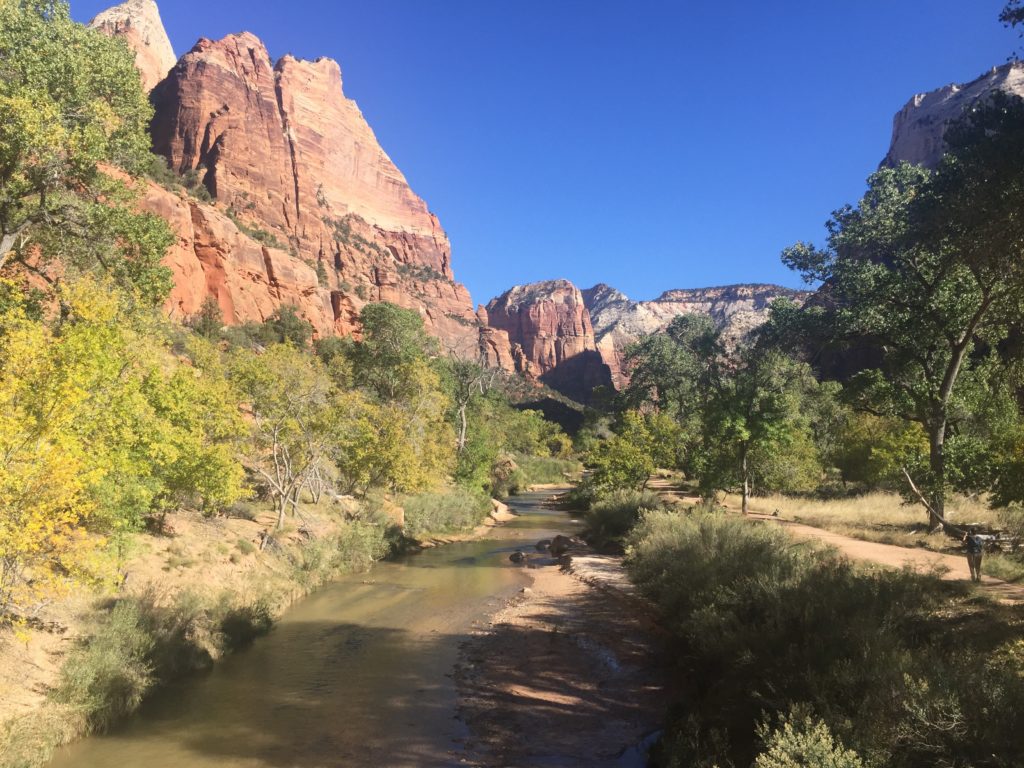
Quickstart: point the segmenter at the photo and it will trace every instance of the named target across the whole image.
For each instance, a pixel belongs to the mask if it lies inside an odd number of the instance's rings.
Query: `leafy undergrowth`
[[[659,606],[672,637],[671,655],[677,660],[673,683],[678,699],[658,758],[663,766],[802,765],[799,755],[817,754],[825,764],[906,767],[926,765],[1012,766],[1019,757],[1019,735],[1024,727],[1024,617],[1020,609],[993,605],[973,597],[963,586],[912,573],[858,568],[828,549],[790,539],[784,531],[723,514],[654,512],[646,515],[628,538],[628,568],[639,588]]]
[[[417,538],[433,534],[443,534],[470,529],[482,523],[492,508],[490,499],[486,494],[458,486],[454,486],[446,489],[403,497],[401,504],[405,511],[405,534],[413,538]]]

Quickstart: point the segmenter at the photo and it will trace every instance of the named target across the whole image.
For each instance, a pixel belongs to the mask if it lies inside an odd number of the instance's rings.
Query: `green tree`
[[[994,349],[1021,315],[1024,302],[1024,222],[1018,213],[1024,204],[1024,103],[999,94],[947,131],[948,153],[935,173],[906,165],[874,173],[860,205],[839,210],[830,219],[828,245],[823,250],[804,243],[788,248],[782,259],[810,282],[822,282],[822,298],[799,316],[799,325],[821,344],[857,354],[868,362],[850,384],[860,409],[917,422],[923,426],[929,438],[929,468],[924,492],[917,493],[933,526],[942,524],[948,483],[947,440],[957,429],[957,414],[971,397],[967,390],[984,384],[978,375],[985,369],[976,353],[980,343]],[[908,470],[907,481],[914,490],[918,489]]]
[[[220,336],[225,324],[223,313],[216,298],[208,295],[201,304],[197,312],[188,318],[187,323],[197,334],[207,339],[215,339]]]
[[[423,377],[422,369],[428,356],[434,349],[434,342],[425,332],[422,319],[418,313],[387,303],[373,303],[364,307],[360,315],[362,338],[351,347],[351,355],[354,382],[372,391],[383,401],[393,401],[407,398],[419,390]]]
[[[704,460],[699,480],[706,492],[725,489],[738,485],[741,489],[743,514],[747,514],[753,485],[757,478],[806,476],[808,472],[820,471],[805,403],[817,385],[808,365],[794,361],[776,350],[755,346],[742,347],[732,358],[722,360],[723,372],[717,377],[718,384],[709,402],[705,419]],[[770,473],[766,465],[770,461],[774,465]],[[786,456],[780,466],[779,456]]]
[[[724,351],[719,332],[710,318],[702,315],[684,315],[674,318],[664,334],[651,335],[630,347],[625,355],[630,382],[619,396],[624,409],[653,409],[674,419],[679,426],[678,449],[685,469],[694,470],[693,463],[686,464],[688,459],[695,459],[700,446],[703,429],[703,420],[710,394],[714,390],[720,370],[718,363]]]
[[[589,463],[593,469],[590,481],[599,496],[620,489],[642,489],[646,486],[655,467],[653,455],[655,450],[651,433],[642,414],[636,411],[626,411],[622,416],[618,431],[612,437],[599,443],[589,456]]]
[[[166,224],[158,218],[133,211],[134,193],[110,172],[111,167],[138,172],[148,160],[149,139],[146,130],[152,111],[142,90],[132,57],[125,45],[71,21],[65,2],[6,2],[0,3],[0,267],[13,260],[54,288],[71,272],[104,272],[149,305],[161,302],[171,287],[170,272],[159,263],[173,239]]]
[[[291,304],[284,304],[275,309],[273,313],[263,321],[261,333],[261,340],[268,344],[274,344],[289,343],[299,348],[304,348],[309,344],[313,334],[313,328],[312,324],[300,316],[298,307]]]
[[[282,527],[287,513],[297,509],[301,491],[326,455],[334,432],[335,413],[332,407],[332,385],[320,361],[288,344],[278,344],[259,354],[242,349],[235,353],[230,366],[231,379],[242,395],[250,426],[242,454],[243,464],[266,485],[275,504],[278,530]]]

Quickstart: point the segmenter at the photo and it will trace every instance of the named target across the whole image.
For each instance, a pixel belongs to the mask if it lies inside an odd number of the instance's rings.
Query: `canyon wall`
[[[155,0],[127,0],[99,14],[88,24],[107,35],[122,38],[135,53],[135,64],[140,73],[144,90],[149,93],[166,76],[177,60],[161,19]]]
[[[925,93],[915,95],[894,117],[891,146],[881,165],[891,167],[903,162],[935,168],[944,153],[944,135],[948,125],[963,115],[966,109],[998,90],[1024,97],[1024,61],[1013,61],[994,68],[971,82],[964,84],[953,84]]]
[[[611,385],[613,376],[597,349],[593,326],[580,290],[567,280],[552,280],[512,288],[489,302],[483,312],[495,347],[509,344],[507,358],[504,349],[492,350],[492,345],[485,345],[484,353],[490,365],[506,365],[510,357],[516,370],[528,378],[537,380],[581,402],[587,402],[594,387]]]
[[[151,92],[155,113],[151,127],[154,151],[165,158],[172,169],[204,186],[213,200],[208,203],[154,187],[147,191],[144,206],[168,219],[180,240],[166,261],[175,271],[175,287],[168,310],[179,317],[194,313],[207,295],[216,298],[229,322],[260,321],[282,304],[295,304],[319,335],[356,333],[358,312],[367,302],[388,301],[420,312],[428,331],[440,339],[444,348],[465,357],[478,354],[479,330],[468,291],[454,279],[449,241],[439,222],[378,143],[357,105],[343,94],[340,65],[327,57],[307,62],[288,55],[273,63],[264,44],[251,33],[238,33],[217,41],[202,39],[176,62]],[[134,49],[145,80],[151,71],[142,67],[163,31],[153,0],[132,0],[97,17],[93,24],[108,34],[121,36]]]

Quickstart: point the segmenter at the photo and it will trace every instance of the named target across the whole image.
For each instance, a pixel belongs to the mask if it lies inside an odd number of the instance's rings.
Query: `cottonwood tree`
[[[909,486],[927,509],[932,527],[943,524],[948,479],[947,439],[956,434],[958,416],[974,387],[985,386],[982,375],[990,357],[982,354],[982,348],[995,349],[1021,317],[1024,306],[1024,160],[1024,101],[998,93],[988,103],[974,107],[946,135],[948,152],[934,173],[907,165],[879,171],[869,179],[869,189],[857,207],[848,206],[832,214],[826,248],[800,243],[784,251],[783,261],[811,283],[823,283],[818,299],[796,316],[799,326],[819,343],[867,360],[850,384],[859,408],[883,416],[893,416],[921,424],[929,440],[929,472],[924,479],[905,472]]]
[[[820,465],[813,444],[812,428],[806,407],[817,385],[810,367],[770,348],[750,344],[741,348],[731,356],[719,359],[720,368],[704,415],[703,462],[700,473],[700,483],[705,492],[740,487],[742,513],[747,515],[755,478],[769,476],[768,467],[777,477],[820,472]]]
[[[627,410],[653,410],[674,419],[679,426],[678,445],[674,452],[681,454],[683,468],[694,474],[703,436],[704,420],[710,396],[717,386],[721,370],[720,364],[724,351],[719,331],[709,317],[702,315],[681,315],[672,321],[664,334],[654,334],[630,346],[626,353],[626,365],[631,379],[619,397],[621,407]]]
[[[271,494],[277,514],[276,529],[282,528],[287,512],[297,512],[300,493],[324,458],[334,430],[331,383],[319,360],[287,344],[273,346],[260,355],[245,350],[237,352],[231,364],[231,377],[244,399],[243,409],[250,422],[249,436],[242,454],[242,463],[265,483]]]
[[[470,424],[470,406],[476,400],[486,395],[493,383],[498,370],[486,366],[482,360],[465,359],[450,351],[448,358],[442,361],[439,367],[442,383],[450,397],[456,423],[456,452],[461,456],[466,449]]]
[[[347,353],[351,359],[353,382],[372,391],[384,402],[402,400],[421,389],[422,369],[428,357],[434,350],[435,343],[425,332],[422,319],[418,313],[386,302],[367,304],[360,313],[362,339],[349,347]]]
[[[14,260],[54,289],[69,272],[103,272],[150,306],[159,303],[171,288],[171,273],[159,262],[173,239],[166,224],[157,217],[136,212],[131,206],[135,196],[111,170],[140,171],[149,160],[147,126],[152,113],[127,46],[72,21],[65,2],[5,2],[0,3],[0,267]]]

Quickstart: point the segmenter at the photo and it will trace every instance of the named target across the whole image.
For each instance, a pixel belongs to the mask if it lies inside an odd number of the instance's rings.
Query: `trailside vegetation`
[[[979,609],[958,585],[907,572],[864,570],[811,543],[795,544],[780,527],[752,524],[740,517],[696,511],[647,513],[627,538],[627,567],[641,591],[658,605],[671,635],[676,701],[657,764],[671,766],[745,765],[768,766],[829,765],[904,767],[931,765],[1011,766],[1016,763],[1024,702],[1024,656],[1012,617],[995,608]]]

